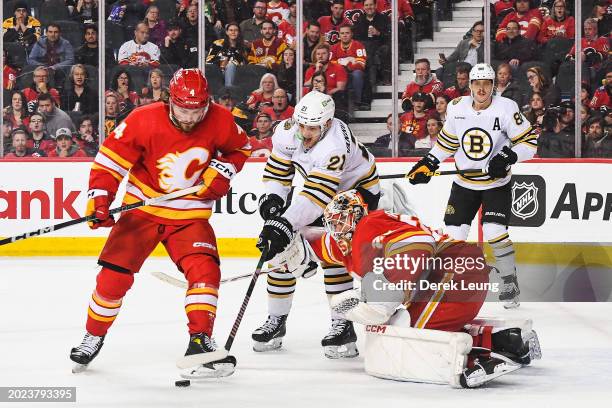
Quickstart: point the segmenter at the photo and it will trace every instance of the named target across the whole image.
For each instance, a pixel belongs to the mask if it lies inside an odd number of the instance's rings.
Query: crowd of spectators
[[[3,84],[5,105],[2,138],[5,152],[17,155],[75,157],[96,155],[97,145],[134,107],[168,99],[167,83],[176,68],[198,66],[198,58],[203,58],[215,100],[234,112],[236,120],[250,131],[254,143],[266,140],[275,122],[289,116],[296,99],[296,47],[302,43],[304,93],[316,89],[334,96],[340,117],[350,121],[353,110],[370,111],[373,98],[390,98],[377,92],[377,86],[391,84],[391,0],[304,0],[303,40],[296,40],[296,0],[106,0],[104,21],[98,22],[98,0],[9,0],[2,6],[10,11],[3,22]],[[575,62],[573,4],[560,0],[499,0],[491,3],[493,22],[491,55],[497,72],[495,92],[516,101],[541,134],[539,156],[544,157],[573,157],[573,69]],[[450,56],[439,55],[439,68],[433,72],[429,59],[415,60],[415,79],[404,89],[400,118],[400,154],[409,156],[432,146],[446,117],[446,107],[453,98],[469,94],[468,79],[470,67],[484,60],[484,23],[476,21]],[[583,66],[583,156],[610,156],[609,124],[612,120],[612,76],[608,54],[612,12],[612,0],[587,0],[584,11],[582,52],[579,59]],[[413,62],[413,41],[433,36],[432,13],[439,19],[450,19],[454,0],[398,0],[399,62]],[[203,50],[198,47],[199,6],[205,9]],[[100,22],[105,32],[104,67],[98,66]],[[104,75],[104,112],[98,112],[98,75]],[[390,134],[380,137],[374,146],[389,148]],[[66,129],[71,135],[71,146],[58,142],[66,137]],[[97,135],[99,121],[105,134]],[[21,140],[25,134],[27,143],[24,150]]]

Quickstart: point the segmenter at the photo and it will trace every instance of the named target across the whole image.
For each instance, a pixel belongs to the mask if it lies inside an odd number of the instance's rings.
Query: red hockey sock
[[[129,273],[122,273],[103,267],[97,277],[97,283],[96,288],[93,293],[89,304],[86,328],[89,333],[96,336],[102,336],[106,334],[119,312],[123,298],[132,285],[134,280],[133,274]]]
[[[190,334],[199,333],[205,333],[211,336],[214,324],[218,294],[218,290],[220,278],[220,270],[217,262],[212,256],[198,254],[185,257],[180,263],[182,269],[188,282],[188,288],[185,299],[185,310],[188,320],[188,328]]]

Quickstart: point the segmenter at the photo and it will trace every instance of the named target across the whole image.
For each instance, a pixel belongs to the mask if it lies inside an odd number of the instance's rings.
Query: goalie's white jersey
[[[486,172],[490,160],[506,146],[511,147],[518,157],[519,162],[533,157],[537,149],[537,135],[529,122],[521,113],[515,101],[499,96],[493,96],[492,103],[486,110],[476,111],[472,107],[473,99],[470,95],[454,99],[448,106],[446,120],[435,145],[430,152],[441,162],[450,156],[454,156],[456,168],[460,170],[478,169]],[[456,183],[469,189],[478,190],[483,190],[505,185],[509,182],[511,177],[510,173],[503,179],[492,179],[487,175],[476,177],[457,176]]]
[[[370,152],[353,136],[348,126],[340,120],[334,118],[330,128],[322,139],[310,149],[306,150],[297,135],[298,125],[291,119],[284,120],[277,125],[272,139],[273,149],[265,167],[263,180],[267,194],[276,194],[286,200],[291,188],[296,169],[305,179],[303,187],[296,189],[289,208],[282,215],[297,229],[309,224],[322,215],[324,209],[336,193],[359,187],[366,189],[373,194],[379,194],[379,180],[374,158]]]

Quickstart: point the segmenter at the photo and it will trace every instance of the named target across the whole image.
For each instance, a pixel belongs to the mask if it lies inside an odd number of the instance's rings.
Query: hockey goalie
[[[351,321],[365,325],[366,335],[365,369],[369,375],[397,380],[445,384],[457,387],[473,388],[516,370],[541,357],[538,339],[530,320],[490,318],[476,318],[490,289],[495,287],[489,281],[490,268],[485,262],[482,250],[476,245],[454,240],[421,224],[416,217],[378,210],[370,212],[360,194],[354,189],[335,195],[324,211],[325,236],[321,239],[325,244],[308,246],[314,256],[332,260],[345,266],[354,278],[361,280],[361,288],[343,292],[331,298],[331,306],[334,311]],[[303,243],[292,244],[285,254],[303,261]]]

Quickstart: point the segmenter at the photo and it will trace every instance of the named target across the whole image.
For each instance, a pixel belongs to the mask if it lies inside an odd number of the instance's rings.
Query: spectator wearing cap
[[[315,72],[323,72],[326,77],[326,93],[333,96],[338,92],[341,96],[346,89],[348,78],[346,70],[336,62],[330,61],[330,46],[324,43],[315,47],[312,58],[315,64],[306,70],[304,85],[310,87],[312,78]]]
[[[345,68],[350,79],[350,88],[352,88],[354,97],[354,103],[358,106],[360,110],[370,110],[370,106],[362,101],[362,97],[365,81],[365,71],[367,60],[367,56],[365,46],[357,40],[353,40],[353,31],[351,25],[345,25],[339,28],[340,41],[330,47],[330,60],[337,63]]]
[[[40,66],[33,71],[32,78],[33,80],[31,85],[27,88],[23,90],[24,95],[28,103],[28,111],[33,112],[40,94],[47,93],[51,95],[58,106],[60,105],[61,101],[60,95],[57,89],[51,87],[49,81],[49,72],[47,68]]]
[[[461,96],[467,96],[471,94],[469,86],[469,68],[465,66],[458,66],[456,69],[456,74],[455,85],[452,86],[444,90],[444,94],[446,94],[451,100]]]
[[[45,128],[44,116],[40,113],[37,112],[31,115],[29,125],[30,137],[27,142],[27,146],[28,148],[41,150],[47,153],[55,148],[55,143],[54,139],[50,137]]]
[[[250,48],[247,59],[249,64],[256,64],[271,69],[278,67],[282,61],[282,55],[287,46],[287,44],[282,40],[277,37],[277,28],[274,22],[267,20],[261,24],[261,30],[262,38],[259,38],[253,41]]]
[[[95,157],[99,148],[99,139],[92,117],[88,115],[84,115],[77,121],[77,127],[76,142],[81,150],[82,150],[90,157]]]
[[[272,106],[269,106],[262,109],[262,113],[268,114],[273,122],[291,118],[294,112],[294,107],[289,106],[287,93],[283,88],[279,88],[274,91],[272,98]]]
[[[195,40],[190,37],[184,37],[182,33],[182,28],[178,21],[174,20],[168,23],[167,30],[167,34],[161,47],[160,48],[162,61],[167,64],[177,65],[184,68],[192,68],[197,66],[198,50],[197,40]]]
[[[331,14],[319,18],[318,22],[320,26],[321,32],[324,37],[326,42],[333,46],[340,41],[340,26],[352,25],[352,22],[345,17],[344,13],[345,9],[344,0],[333,0],[330,5]]]
[[[61,72],[61,68],[68,67],[74,64],[74,50],[69,41],[61,37],[61,27],[55,23],[51,23],[47,26],[46,35],[38,40],[33,47],[27,59],[27,64],[47,67],[57,73]],[[56,76],[56,79],[61,79]]]
[[[45,152],[39,149],[33,149],[27,147],[27,140],[28,138],[27,131],[20,127],[11,132],[12,145],[12,149],[9,153],[4,156],[7,158],[13,158],[36,157],[44,157],[48,155]]]
[[[610,134],[609,127],[604,129],[604,121],[597,117],[593,117],[587,121],[587,132],[585,136],[585,144],[583,157],[596,158],[612,158],[612,135]]]
[[[443,94],[444,86],[431,72],[430,63],[428,59],[424,58],[415,60],[415,79],[408,84],[402,96],[402,101],[410,100],[413,95],[418,92],[429,94],[431,102],[429,105],[433,106],[433,101],[438,96]]]
[[[612,91],[612,70],[609,70],[606,74],[603,85],[596,90],[591,100],[590,99],[589,107],[593,109],[597,109],[602,106],[606,106],[612,109],[612,97],[611,99]]]
[[[120,48],[118,54],[118,62],[122,65],[128,65],[142,67],[155,67],[159,66],[160,56],[160,51],[157,45],[149,41],[149,28],[147,24],[143,22],[137,24],[134,31],[134,39],[123,44]]]
[[[39,94],[38,101],[38,111],[45,117],[45,126],[47,133],[54,136],[59,128],[67,128],[72,132],[75,130],[73,122],[68,114],[56,106],[51,95],[47,93]]]
[[[426,105],[431,98],[428,94],[421,92],[417,92],[412,97],[412,110],[404,113],[400,117],[400,149],[414,149],[416,141],[427,136],[427,121],[430,116],[426,109]]]
[[[25,1],[18,1],[14,3],[14,15],[4,20],[2,25],[3,31],[3,38],[4,42],[13,42],[21,44],[24,47],[28,49],[34,45],[39,38],[41,33],[41,23],[35,18],[29,15],[29,7]]]
[[[541,28],[538,34],[537,39],[538,43],[543,44],[547,43],[550,39],[560,38],[573,40],[575,35],[575,22],[574,17],[570,16],[567,8],[565,0],[555,0],[552,7],[552,12],[550,16],[545,17]]]
[[[612,28],[612,14],[609,13],[609,9],[610,3],[608,0],[597,0],[594,5],[591,15],[597,22],[598,30],[598,35],[604,37],[609,36]]]
[[[261,30],[263,22],[266,20],[267,4],[265,1],[259,1],[259,0],[254,3],[253,8],[253,17],[242,21],[240,24],[240,28],[242,35],[248,46],[257,39],[262,37],[262,30]]]
[[[251,157],[268,157],[271,153],[273,147],[272,142],[273,129],[272,128],[272,121],[268,113],[260,112],[255,119],[255,134],[248,139],[252,148],[252,152]]]
[[[494,51],[494,59],[500,61],[508,63],[514,70],[518,69],[519,65],[536,59],[539,51],[536,43],[532,40],[520,34],[520,27],[518,22],[513,20],[508,22],[506,29],[506,34],[502,39],[495,42]]]
[[[64,89],[61,99],[61,108],[65,111],[71,111],[80,112],[86,114],[92,114],[98,112],[98,95],[89,87],[88,80],[88,74],[84,65],[80,64],[76,64],[72,66],[69,76],[69,86]]]
[[[67,128],[60,128],[56,131],[56,135],[55,139],[56,143],[56,148],[49,152],[49,157],[67,158],[72,157],[87,157],[87,155],[79,146],[73,142],[72,132]]]
[[[523,37],[531,40],[535,40],[540,30],[543,18],[540,10],[533,5],[530,0],[515,0],[514,5],[514,11],[507,14],[498,27],[495,38],[495,41],[500,42],[506,38],[508,34],[507,27],[510,22],[516,22],[519,27],[519,34]]]

